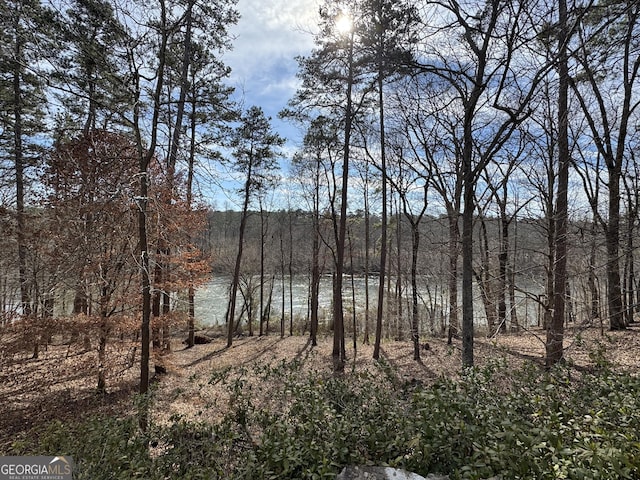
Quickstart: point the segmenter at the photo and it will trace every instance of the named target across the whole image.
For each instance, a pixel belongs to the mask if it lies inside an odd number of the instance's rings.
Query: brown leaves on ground
[[[0,454],[9,454],[13,442],[26,438],[53,420],[81,420],[93,414],[121,415],[133,410],[132,396],[137,390],[139,371],[139,356],[131,366],[131,354],[140,355],[133,344],[113,337],[108,345],[107,395],[96,394],[97,370],[97,352],[95,347],[86,351],[78,344],[54,343],[40,350],[39,358],[32,359],[29,344],[16,349],[15,337],[2,335],[0,339],[0,402],[3,412],[0,421]],[[251,378],[255,366],[275,365],[294,360],[301,362],[303,370],[318,371],[331,375],[331,337],[320,338],[318,347],[312,347],[306,336],[281,337],[270,336],[237,338],[231,348],[226,348],[226,338],[213,336],[213,342],[187,349],[181,345],[182,336],[173,341],[178,350],[155,358],[167,369],[167,374],[158,377],[154,415],[157,421],[164,422],[176,414],[188,420],[216,421],[233,400],[224,385],[224,371],[243,372],[250,384],[269,401],[269,385],[257,385]],[[608,363],[614,368],[635,372],[640,364],[640,327],[633,327],[621,332],[601,332],[596,328],[567,331],[565,342],[565,358],[578,369],[591,368],[598,364]],[[413,346],[410,342],[384,341],[382,345],[383,356],[397,381],[429,383],[443,376],[456,378],[460,372],[460,342],[456,340],[448,346],[445,339],[425,338],[421,346],[422,363],[413,361]],[[515,369],[525,362],[538,362],[541,366],[544,352],[544,331],[539,330],[518,334],[500,335],[494,339],[475,338],[475,363],[480,367],[498,359]],[[374,371],[373,346],[358,343],[355,354],[348,338],[346,375],[366,369]]]

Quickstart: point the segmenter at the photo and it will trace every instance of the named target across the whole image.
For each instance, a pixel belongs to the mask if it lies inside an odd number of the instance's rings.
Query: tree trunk
[[[367,345],[370,343],[370,324],[370,296],[369,287],[370,239],[370,218],[368,194],[368,169],[365,181],[364,206],[365,248],[364,256],[365,258],[364,272],[365,278],[365,300],[364,323],[364,332],[363,343]]]
[[[449,315],[448,342],[451,346],[453,337],[458,335],[459,322],[458,317],[458,269],[459,239],[458,212],[448,211],[449,235],[449,270],[448,281],[449,303]]]
[[[293,336],[293,324],[294,320],[293,301],[293,232],[292,217],[293,213],[289,207],[289,258],[288,264],[289,286],[289,308],[290,312],[289,333],[290,336]]]
[[[547,331],[546,348],[546,366],[550,367],[560,361],[563,357],[563,346],[567,275],[568,191],[570,155],[568,139],[568,83],[569,77],[567,51],[567,0],[559,0],[559,33],[558,38],[559,50],[558,69],[559,81],[558,104],[558,170],[557,193],[555,225],[555,256],[553,302],[553,315]]]
[[[481,254],[481,263],[479,272],[474,271],[474,275],[480,290],[488,326],[488,336],[493,336],[496,332],[497,314],[494,287],[494,282],[491,273],[489,245],[488,234],[485,220],[483,216],[480,219],[480,239],[479,243]]]
[[[509,244],[509,221],[506,212],[506,202],[502,202],[500,206],[500,215],[501,237],[499,256],[498,300],[498,327],[500,332],[506,332],[507,318],[507,274],[508,266]]]
[[[246,228],[250,195],[250,190],[252,178],[252,173],[251,162],[250,162],[244,189],[244,198],[239,231],[238,248],[230,292],[229,305],[227,313],[227,349],[232,346],[235,329],[235,315],[237,295],[240,276],[240,271],[243,252],[244,240],[244,236]]]
[[[267,301],[264,312],[262,312],[265,327],[264,331],[264,335],[269,335],[269,324],[271,313],[271,308],[275,279],[275,274],[271,277],[269,293]]]
[[[100,326],[98,352],[98,378],[97,391],[100,393],[106,393],[106,346],[109,333],[108,320],[108,312],[109,292],[107,291],[107,287],[102,287],[100,302]]]
[[[185,15],[185,36],[183,42],[183,51],[179,98],[177,104],[176,118],[172,134],[169,154],[167,160],[168,183],[169,193],[167,200],[169,207],[174,197],[175,181],[175,168],[177,161],[177,155],[182,134],[182,125],[186,102],[186,96],[189,89],[189,71],[191,60],[191,46],[192,12],[194,0],[188,0]],[[162,310],[158,314],[160,335],[158,340],[154,339],[154,347],[158,343],[157,347],[167,351],[171,351],[170,334],[170,328],[164,318],[170,312],[170,294],[166,287],[156,294],[162,299]],[[171,248],[161,239],[158,251],[162,253],[163,262],[157,262],[156,266],[167,285],[169,281],[169,274],[171,258]]]
[[[284,338],[285,332],[285,303],[286,299],[285,278],[285,260],[284,243],[283,239],[284,233],[281,227],[280,233],[281,273],[281,311],[280,330],[280,334],[281,338]]]
[[[319,214],[318,209],[314,207],[313,217],[312,250],[311,284],[311,297],[310,301],[311,313],[310,329],[311,345],[315,347],[317,344],[317,338],[319,319],[318,320],[319,298],[320,270],[319,265],[319,250],[320,246],[319,237]]]
[[[596,239],[596,225],[594,220],[591,225],[591,233],[588,280],[587,278],[590,300],[590,320],[600,318],[600,310],[599,293],[596,282],[596,274],[595,269],[597,248]]]
[[[474,203],[475,197],[475,184],[472,166],[472,130],[469,119],[464,134],[465,138],[464,145],[463,165],[464,187],[463,191],[464,205],[462,219],[462,308],[463,315],[462,324],[462,367],[472,367],[474,363],[474,318],[473,295],[473,218],[475,207]]]
[[[253,298],[253,281],[250,276],[247,282],[245,301],[245,309],[247,313],[248,334],[250,338],[254,335],[253,328],[254,305]]]
[[[154,320],[152,324],[152,344],[154,349],[160,349],[162,341],[161,336],[161,311],[162,293],[161,288],[163,281],[163,273],[164,269],[162,265],[163,263],[162,259],[163,255],[162,250],[158,248],[156,251],[156,260],[154,268],[153,284],[155,290],[152,296],[152,316]]]
[[[419,223],[414,222],[411,224],[412,234],[412,251],[411,274],[412,296],[412,310],[411,333],[414,349],[414,360],[421,363],[419,337],[419,321],[418,298],[417,275],[417,264],[420,239]]]
[[[618,167],[616,166],[608,170],[609,176],[608,182],[609,190],[609,199],[608,220],[606,228],[606,242],[607,252],[608,310],[611,330],[622,330],[626,328],[623,309],[619,260],[620,222],[620,172]]]
[[[188,170],[187,179],[187,187],[186,198],[188,211],[192,211],[193,195],[193,185],[196,149],[196,129],[197,125],[196,118],[197,99],[194,94],[191,105],[190,133]],[[188,331],[187,348],[192,348],[195,344],[195,291],[192,279],[193,272],[190,269],[189,273],[190,279],[188,287]],[[189,244],[192,240],[191,235],[189,235]]]
[[[518,222],[515,218],[514,227],[513,253],[513,257],[509,266],[507,273],[509,283],[508,288],[509,292],[510,316],[511,327],[512,331],[519,331],[520,327],[517,312],[517,304],[515,291],[516,289],[516,278],[515,271],[513,267],[517,263],[517,259],[516,255],[518,246]]]
[[[138,223],[139,227],[138,232],[141,260],[140,271],[141,269],[142,298],[141,345],[141,367],[140,394],[146,394],[149,386],[150,335],[151,299],[151,283],[149,271],[149,264],[148,247],[146,226],[147,196],[147,188],[146,166],[143,171],[141,167],[142,174],[140,178],[140,196],[138,218]],[[143,427],[146,427],[146,419]]]
[[[383,75],[383,65],[384,43],[383,40],[379,47],[378,58],[378,97],[380,136],[380,152],[381,164],[382,184],[381,199],[382,203],[381,220],[381,237],[379,278],[377,307],[376,324],[373,358],[378,361],[380,354],[380,345],[382,333],[382,326],[384,302],[384,290],[387,249],[388,202],[387,193],[388,184],[387,177],[386,150],[384,108]]]
[[[343,281],[347,216],[348,184],[352,120],[352,91],[354,79],[353,66],[354,33],[352,30],[349,41],[347,90],[346,95],[346,102],[343,159],[341,199],[338,239],[337,245],[336,278],[334,289],[334,318],[333,349],[332,354],[334,367],[334,371],[341,373],[344,369],[345,358],[344,331],[343,299],[342,289]]]
[[[356,305],[355,282],[354,274],[353,253],[352,237],[349,230],[348,237],[349,247],[350,269],[351,294],[352,306],[352,318],[353,340],[354,361],[355,361],[357,350],[357,326]]]
[[[22,314],[26,317],[31,314],[31,304],[29,284],[27,277],[27,254],[24,194],[24,171],[25,167],[22,132],[23,124],[22,120],[23,108],[21,75],[22,71],[22,35],[16,34],[15,59],[13,66],[13,123],[13,151],[15,171],[16,193],[16,206],[17,238],[20,296]],[[16,15],[16,22],[19,22],[19,15]]]
[[[634,322],[634,298],[635,278],[634,255],[633,251],[634,247],[633,243],[634,219],[629,215],[627,235],[626,256],[625,255],[626,272],[625,276],[626,286],[626,324],[628,325]]]
[[[260,255],[260,294],[259,292],[260,300],[260,305],[259,312],[260,310],[259,329],[259,336],[262,336],[264,332],[263,328],[264,326],[264,318],[263,314],[264,310],[264,293],[265,271],[265,258],[266,228],[265,214],[261,197],[260,196],[259,201],[261,232]]]
[[[137,200],[138,212],[138,240],[140,256],[140,264],[142,296],[141,343],[142,341],[141,356],[140,395],[145,395],[149,388],[150,330],[151,302],[151,284],[146,221],[147,217],[148,197],[148,170],[151,160],[154,156],[157,143],[158,127],[161,104],[160,99],[163,88],[164,72],[166,61],[166,52],[168,39],[166,6],[164,1],[160,1],[161,17],[161,41],[158,51],[158,63],[156,71],[156,83],[153,95],[153,110],[151,124],[151,141],[146,149],[142,139],[141,126],[140,127],[141,75],[138,66],[134,64],[133,54],[130,54],[132,73],[135,79],[135,99],[133,115],[133,124],[139,161],[139,196]],[[140,427],[146,431],[148,419],[146,410],[142,410],[140,417]]]
[[[404,340],[404,327],[402,289],[402,260],[401,256],[402,252],[401,244],[402,232],[402,222],[399,205],[397,209],[396,240],[397,259],[396,272],[396,286],[395,290],[396,306],[396,339],[400,341]]]
[[[101,320],[99,339],[98,352],[98,376],[97,391],[102,394],[106,393],[106,375],[105,371],[106,353],[107,336],[106,317]]]

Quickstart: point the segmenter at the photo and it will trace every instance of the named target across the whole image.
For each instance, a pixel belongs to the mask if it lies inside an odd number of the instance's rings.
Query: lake
[[[219,276],[212,279],[209,283],[197,290],[195,300],[195,312],[197,321],[206,326],[224,324],[228,300],[228,293],[231,279],[227,276]],[[428,309],[436,311],[436,317],[448,312],[447,292],[441,287],[433,285],[437,280],[422,277],[419,292],[423,312]],[[308,310],[309,289],[307,276],[293,276],[293,315],[306,317]],[[538,307],[535,302],[521,294],[517,294],[518,312],[519,321],[524,325],[528,326],[537,324]],[[319,299],[320,315],[330,315],[332,303],[332,276],[326,275],[321,278]],[[281,278],[275,277],[274,282],[271,311],[272,317],[279,318],[282,308],[282,285]],[[354,276],[356,311],[365,311],[365,276]],[[476,297],[474,309],[476,319],[475,323],[479,326],[486,326],[486,319],[482,302],[479,297],[479,291],[476,287],[473,292]],[[375,312],[377,304],[378,276],[370,276],[369,281],[369,293],[370,311]],[[344,301],[345,309],[351,309],[351,276],[344,276]],[[285,313],[289,315],[289,277],[285,275]],[[259,277],[254,277],[254,288],[255,308],[259,308]],[[264,302],[268,301],[270,278],[266,282],[264,290]],[[243,302],[242,296],[238,294],[236,312],[239,313]],[[403,290],[404,297],[409,297],[411,293],[410,287]]]

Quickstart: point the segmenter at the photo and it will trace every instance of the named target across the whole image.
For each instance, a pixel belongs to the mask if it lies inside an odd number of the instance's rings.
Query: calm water
[[[206,325],[224,324],[231,278],[217,277],[196,292],[195,302],[196,318]],[[308,311],[309,295],[308,279],[297,275],[293,280],[293,307],[294,315],[306,316]],[[323,276],[320,283],[319,308],[327,311],[331,308],[332,300],[332,278],[328,276]],[[275,278],[272,296],[271,312],[275,316],[280,315],[282,308],[282,283],[280,278]],[[355,277],[354,282],[356,297],[356,308],[365,309],[365,277]],[[377,279],[369,278],[370,306],[377,301]],[[351,278],[345,275],[344,282],[345,301],[351,306]],[[288,315],[290,308],[289,289],[289,278],[285,276],[285,311]],[[254,291],[255,305],[259,309],[259,277],[253,280],[255,287]],[[264,303],[268,301],[270,286],[270,278],[268,278],[264,287]],[[242,307],[243,297],[238,293],[236,312]]]
[[[224,325],[227,306],[230,277],[216,277],[196,292],[196,319],[204,325]],[[441,286],[433,285],[434,279],[423,278],[419,287],[420,301],[430,306],[435,305],[437,310],[446,313],[448,310],[446,292]],[[307,316],[309,293],[308,278],[303,276],[293,276],[293,307],[294,315]],[[536,303],[522,295],[517,298],[519,322],[531,326],[536,323],[537,311]],[[332,296],[332,276],[323,276],[321,280],[319,304],[321,314],[329,315],[331,310]],[[282,308],[282,288],[281,279],[275,277],[272,298],[271,312],[274,317],[280,316]],[[356,310],[364,310],[366,304],[365,297],[365,277],[359,276],[354,278]],[[374,312],[377,305],[378,277],[369,277],[369,306]],[[483,305],[479,297],[479,290],[475,288],[476,301],[474,309],[477,325],[486,325]],[[343,287],[345,308],[350,309],[352,305],[351,292],[351,277],[345,275]],[[289,315],[289,279],[285,276],[285,313]],[[255,286],[254,292],[255,308],[259,308],[259,280],[257,276],[253,281]],[[264,289],[264,301],[267,302],[270,288],[270,279],[267,279]],[[243,299],[239,292],[236,310],[238,314],[243,305]],[[404,296],[409,296],[411,291],[409,287],[403,291]]]

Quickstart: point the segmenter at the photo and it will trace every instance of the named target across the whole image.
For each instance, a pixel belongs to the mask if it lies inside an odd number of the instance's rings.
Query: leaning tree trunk
[[[227,348],[232,346],[235,329],[235,315],[237,296],[240,277],[240,271],[243,252],[244,241],[248,212],[252,174],[251,162],[249,162],[249,169],[247,173],[247,177],[244,190],[244,199],[239,231],[238,248],[230,292],[229,305],[227,313]]]

